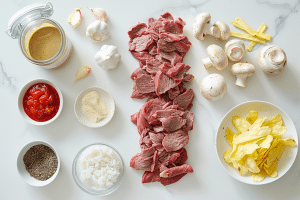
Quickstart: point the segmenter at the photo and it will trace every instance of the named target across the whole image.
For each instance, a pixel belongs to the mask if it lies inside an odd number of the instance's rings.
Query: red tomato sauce
[[[40,122],[48,121],[54,117],[58,111],[60,106],[60,101],[58,93],[51,85],[44,83],[39,83],[32,85],[26,92],[23,98],[23,107],[25,112],[32,120]]]

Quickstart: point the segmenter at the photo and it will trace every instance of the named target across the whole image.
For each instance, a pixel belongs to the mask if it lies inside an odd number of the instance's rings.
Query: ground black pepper
[[[35,145],[28,150],[25,154],[23,158],[23,161],[25,165],[26,169],[32,177],[39,180],[44,181],[52,177],[55,172],[56,172],[58,164],[58,161],[56,155],[52,149],[45,145],[41,144],[37,145]]]

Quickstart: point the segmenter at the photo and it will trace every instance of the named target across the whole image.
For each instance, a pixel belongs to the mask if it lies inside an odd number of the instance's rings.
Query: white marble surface
[[[4,33],[9,19],[18,9],[37,1],[33,0],[1,0],[0,37],[0,123],[1,127],[0,142],[0,199],[134,199],[300,199],[300,161],[298,156],[292,168],[280,179],[270,184],[259,186],[248,185],[235,180],[223,169],[216,154],[214,139],[218,125],[225,114],[235,105],[252,100],[261,100],[270,102],[280,107],[290,116],[298,131],[300,127],[299,111],[300,107],[299,98],[300,93],[298,76],[300,75],[299,61],[300,31],[299,18],[300,1],[284,0],[269,1],[265,0],[252,1],[190,0],[153,0],[149,1],[133,0],[124,1],[60,0],[51,0],[55,10],[52,18],[60,23],[73,44],[73,53],[68,63],[60,69],[47,70],[29,63],[19,50],[18,41],[10,38]],[[190,72],[196,77],[188,87],[193,88],[196,94],[193,110],[195,114],[194,129],[190,133],[190,143],[186,146],[189,158],[187,162],[194,168],[195,172],[186,176],[175,184],[165,187],[158,183],[141,185],[142,171],[137,171],[129,167],[130,158],[139,152],[138,140],[139,136],[135,125],[130,122],[130,116],[142,106],[143,101],[130,99],[133,83],[129,76],[138,67],[138,63],[128,51],[128,42],[127,29],[138,22],[146,22],[149,17],[156,17],[168,10],[175,17],[181,17],[187,24],[183,31],[189,38],[193,45],[183,61],[192,67]],[[248,52],[243,60],[254,64],[257,68],[256,74],[247,80],[248,87],[243,89],[234,85],[235,79],[228,68],[220,72],[226,79],[228,84],[228,91],[224,98],[216,102],[207,101],[201,96],[198,86],[202,78],[215,70],[207,72],[199,59],[206,56],[205,48],[213,42],[224,47],[225,43],[211,38],[201,42],[192,37],[191,30],[193,18],[202,11],[212,14],[212,22],[222,20],[229,24],[232,30],[238,31],[229,22],[238,16],[256,30],[262,22],[268,25],[267,33],[272,35],[272,41],[267,43],[277,45],[284,49],[288,58],[288,65],[282,74],[274,76],[266,75],[258,66],[257,57],[262,45],[257,45],[252,52]],[[77,152],[85,146],[95,142],[106,142],[120,151],[125,161],[126,169],[125,181],[117,191],[105,197],[90,196],[79,189],[73,180],[71,170],[72,162]],[[26,82],[38,78],[48,78],[60,87],[64,97],[64,106],[61,114],[57,120],[47,126],[35,126],[26,122],[19,113],[17,106],[18,92]],[[46,141],[55,147],[61,159],[61,170],[55,181],[46,187],[38,188],[27,185],[18,174],[16,164],[17,155],[24,145],[35,140]],[[74,111],[75,97],[89,86],[101,86],[112,94],[116,102],[116,112],[111,122],[103,128],[93,129],[83,126],[76,118]],[[103,7],[108,13],[108,25],[112,36],[107,40],[98,44],[84,38],[85,29],[93,20],[92,15],[86,7]],[[112,44],[117,46],[122,57],[120,65],[115,69],[107,72],[98,67],[93,57],[103,44]],[[83,22],[78,28],[72,29],[67,23],[67,19],[73,8],[82,6]],[[72,85],[76,71],[81,65],[88,65],[92,67],[92,74]]]

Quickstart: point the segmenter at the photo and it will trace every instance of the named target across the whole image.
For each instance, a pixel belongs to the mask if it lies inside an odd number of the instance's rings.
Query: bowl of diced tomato
[[[61,112],[63,105],[63,99],[62,94],[59,88],[53,83],[48,80],[44,79],[36,79],[27,83],[21,90],[19,94],[18,100],[18,104],[19,110],[21,114],[25,119],[27,121],[32,124],[37,125],[42,125],[49,124],[57,118]]]

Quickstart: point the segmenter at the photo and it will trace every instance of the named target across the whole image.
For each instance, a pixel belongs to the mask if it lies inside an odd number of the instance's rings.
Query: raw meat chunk
[[[184,164],[180,166],[176,166],[164,171],[160,173],[160,177],[167,178],[171,178],[184,173],[190,173],[194,172],[192,167],[188,164]]]
[[[186,175],[186,173],[182,173],[184,174],[181,174],[171,178],[162,178],[161,176],[160,180],[161,184],[165,186],[168,185],[172,184],[178,181],[184,176]]]
[[[177,116],[171,116],[162,120],[162,125],[167,132],[173,132],[179,129],[183,126],[185,125],[187,120],[182,118],[183,117]]]
[[[137,25],[130,27],[129,31],[128,32],[129,37],[133,39],[134,38],[142,36],[143,34],[147,29],[147,25],[144,23],[138,23]]]
[[[151,169],[151,165],[153,161],[153,157],[146,158],[142,157],[140,153],[137,154],[131,158],[130,163],[130,167],[135,168],[133,169],[139,170],[150,171]]]
[[[176,97],[173,102],[174,105],[177,105],[185,110],[187,110],[190,105],[192,102],[194,98],[194,93],[192,89],[189,89],[189,90],[182,94]]]
[[[150,93],[155,91],[155,87],[153,79],[150,75],[146,75],[144,74],[142,75],[135,80],[136,81],[136,85],[139,93],[141,94]]]
[[[154,172],[149,171],[145,171],[142,177],[142,183],[158,182],[160,181],[160,178],[161,180],[159,173],[160,175],[160,171],[159,170],[155,170]]]
[[[188,142],[189,141],[189,137],[187,133],[181,130],[175,132],[174,133],[166,134],[164,138],[162,143],[167,152],[176,151],[180,149],[185,146]]]

